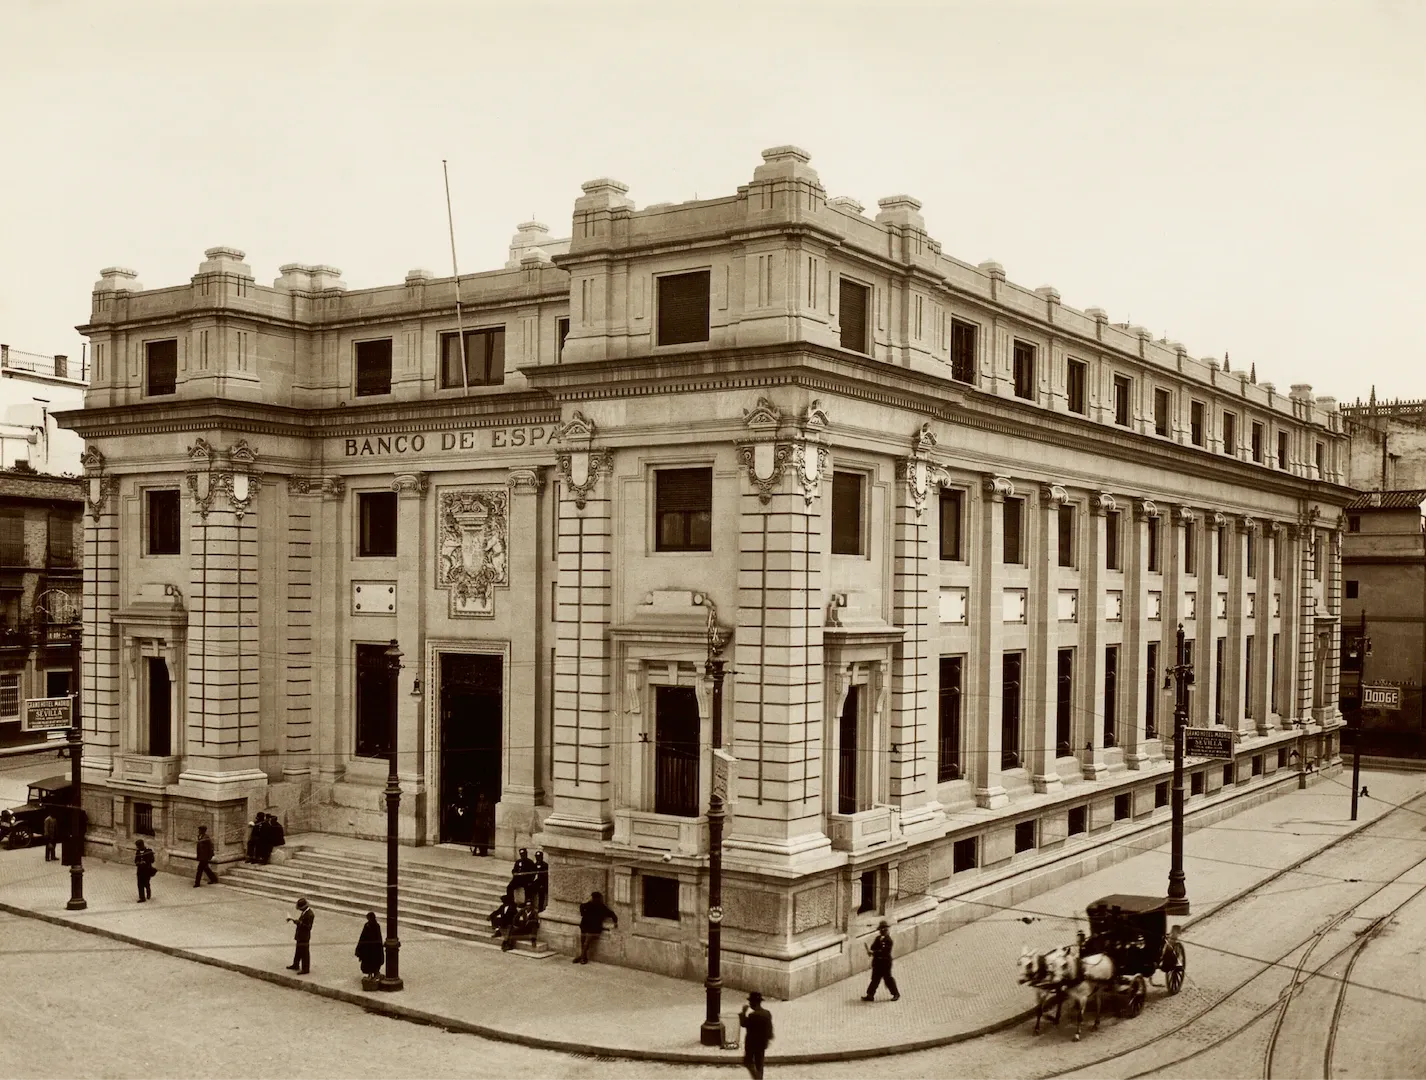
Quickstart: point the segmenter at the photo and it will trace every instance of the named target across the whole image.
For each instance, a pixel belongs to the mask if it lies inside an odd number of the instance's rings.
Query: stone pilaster
[[[1058,564],[1058,514],[1062,506],[1071,505],[1064,486],[1051,484],[1041,487],[1031,565],[1029,592],[1027,598],[1027,646],[1022,678],[1022,712],[1025,718],[1022,757],[1036,793],[1058,791],[1062,785],[1056,766],[1056,690],[1059,631],[1058,597],[1061,569]],[[1076,519],[1075,532],[1081,531]],[[1072,552],[1079,546],[1072,542]]]
[[[1004,533],[1003,509],[1006,497],[1015,497],[1016,489],[1007,477],[984,478],[980,507],[981,539],[979,554],[984,569],[974,580],[970,605],[971,612],[984,613],[978,617],[980,634],[978,654],[973,661],[976,667],[976,682],[984,693],[983,704],[977,711],[974,721],[965,725],[967,771],[972,783],[977,806],[992,810],[1007,805],[1010,800],[1001,780],[1003,663],[1004,642],[1002,599],[1005,577],[1002,558]]]
[[[507,705],[507,750],[501,804],[506,813],[517,807],[528,808],[530,814],[543,798],[541,778],[544,757],[549,748],[543,745],[543,725],[539,722],[538,659],[544,655],[543,619],[533,612],[527,617],[516,618],[511,627],[512,668],[509,674],[510,699]],[[541,554],[547,546],[540,507],[540,496],[545,484],[543,468],[512,468],[508,474],[510,497],[508,523],[512,542],[508,549],[510,581],[530,583],[535,597],[543,597],[548,590],[539,573]]]
[[[119,479],[106,471],[104,456],[92,445],[84,453],[87,517],[83,534],[83,653],[81,677],[81,716],[85,742],[83,763],[87,773],[107,777],[119,752],[120,712],[120,646],[113,620],[118,607],[119,567]]]
[[[1329,561],[1324,574],[1326,590],[1325,601],[1328,615],[1332,616],[1330,653],[1325,668],[1325,674],[1328,682],[1324,696],[1326,703],[1325,718],[1335,720],[1340,716],[1340,666],[1342,631],[1341,623],[1342,579],[1342,552],[1343,534],[1340,528],[1328,531],[1324,552]]]
[[[1118,736],[1125,766],[1136,769],[1145,761],[1156,756],[1158,740],[1148,741],[1146,737],[1146,694],[1152,692],[1146,685],[1147,645],[1161,631],[1162,621],[1148,621],[1144,566],[1136,559],[1123,564],[1121,536],[1121,564],[1126,566],[1123,580],[1118,688],[1119,709]],[[1167,581],[1178,556],[1175,546],[1177,536],[1168,514],[1160,513],[1159,517],[1162,581]],[[1116,501],[1107,495],[1101,495],[1091,503],[1104,511],[1116,508]],[[1102,536],[1105,526],[1102,522],[1098,530]]]
[[[929,463],[923,454],[899,462],[894,531],[893,619],[905,632],[903,638],[893,645],[892,702],[890,742],[889,788],[892,805],[900,807],[903,830],[935,816],[933,763],[935,758],[937,708],[931,655],[932,615],[927,569],[934,565],[933,539],[939,489],[931,483]]]
[[[1296,718],[1309,720],[1313,718],[1316,630],[1315,560],[1317,556],[1315,519],[1309,519],[1302,524],[1299,545],[1299,607],[1296,613],[1297,631]]]
[[[312,712],[314,607],[313,574],[313,522],[319,508],[320,484],[305,476],[289,476],[286,481],[288,494],[285,526],[286,596],[284,647],[282,658],[284,721],[281,740],[284,778],[309,776],[314,745]]]
[[[1252,618],[1248,624],[1255,639],[1250,685],[1245,688],[1246,698],[1251,704],[1254,729],[1260,734],[1267,734],[1273,726],[1270,690],[1271,685],[1273,582],[1271,574],[1273,523],[1253,521],[1253,541],[1256,548],[1254,575],[1248,579],[1247,588],[1254,597]]]
[[[398,494],[398,543],[402,556],[398,561],[395,636],[404,655],[396,681],[398,773],[402,789],[400,830],[404,840],[420,843],[428,834],[428,772],[424,696],[412,693],[416,678],[424,681],[426,566],[431,537],[427,511],[428,473],[420,472],[394,475],[391,488]]]
[[[1298,683],[1301,643],[1301,610],[1304,604],[1302,564],[1306,558],[1301,527],[1295,523],[1282,526],[1283,571],[1280,586],[1282,598],[1280,610],[1280,639],[1278,687],[1282,727],[1291,728],[1296,720],[1304,719]]]
[[[1074,679],[1070,750],[1080,761],[1081,776],[1092,780],[1102,774],[1107,767],[1103,753],[1103,661],[1104,575],[1101,568],[1105,524],[1103,496],[1091,496],[1089,503],[1094,563],[1085,562],[1082,577],[1084,587],[1079,598],[1079,630]],[[1132,522],[1121,540],[1121,556],[1131,566],[1135,565],[1135,539],[1137,531]],[[1108,498],[1112,508],[1115,500]]]
[[[347,557],[347,521],[344,511],[345,481],[337,475],[311,480],[318,501],[314,511],[316,543],[313,552],[313,651],[317,660],[312,678],[316,700],[337,706],[327,722],[318,724],[315,752],[316,779],[328,784],[340,779],[354,744],[350,709],[339,705],[349,698],[348,682],[351,660],[345,645],[349,597],[342,594]]]
[[[1246,615],[1246,547],[1253,524],[1250,518],[1234,516],[1227,519],[1228,538],[1227,609],[1223,681],[1224,700],[1222,710],[1225,725],[1235,731],[1243,731],[1245,691],[1245,639],[1248,623]]]

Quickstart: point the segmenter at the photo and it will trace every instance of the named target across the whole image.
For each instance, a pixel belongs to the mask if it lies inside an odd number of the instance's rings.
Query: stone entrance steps
[[[386,899],[385,850],[379,855],[321,849],[303,844],[286,847],[284,862],[261,866],[242,864],[230,866],[221,876],[222,884],[294,905],[297,898],[305,896],[314,909],[359,916],[374,910],[384,922]],[[400,925],[494,949],[501,947],[492,937],[487,915],[498,906],[508,883],[508,873],[481,859],[468,869],[414,861],[403,850],[399,865]],[[557,955],[545,945],[521,940],[512,953],[538,960]]]

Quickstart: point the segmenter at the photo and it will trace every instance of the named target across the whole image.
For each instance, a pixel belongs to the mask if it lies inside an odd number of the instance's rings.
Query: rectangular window
[[[1167,437],[1171,434],[1170,423],[1170,395],[1168,391],[1163,389],[1154,389],[1154,413],[1155,433],[1160,436]]]
[[[562,362],[562,358],[566,343],[570,330],[570,317],[557,318],[557,338],[556,363]]]
[[[1256,579],[1257,575],[1256,568],[1256,532],[1250,529],[1245,535],[1245,562],[1246,576],[1250,579]]]
[[[1087,807],[1082,805],[1068,809],[1068,834],[1072,836],[1087,833]]]
[[[1148,642],[1146,652],[1145,724],[1146,738],[1152,739],[1157,737],[1157,702],[1160,691],[1158,684],[1159,670],[1158,672],[1159,642]]]
[[[1013,347],[1013,374],[1014,396],[1032,401],[1035,397],[1035,371],[1036,349],[1032,344],[1016,341]]]
[[[1224,722],[1224,712],[1225,704],[1224,700],[1225,678],[1226,638],[1218,637],[1215,644],[1214,677],[1214,723],[1221,726]]]
[[[1234,762],[1223,765],[1223,783],[1224,787],[1233,785],[1236,781],[1236,771]]]
[[[1202,795],[1205,791],[1205,774],[1203,770],[1197,770],[1190,774],[1190,795]]]
[[[356,696],[355,753],[357,757],[374,758],[387,756],[391,749],[393,694],[397,673],[392,671],[386,657],[387,644],[356,644]]]
[[[51,511],[48,516],[48,553],[49,565],[53,567],[72,567],[75,563],[74,534],[75,519],[68,513]]]
[[[1361,530],[1361,519],[1359,515],[1349,515],[1347,520],[1349,533],[1359,533]]]
[[[1317,476],[1319,480],[1325,478],[1325,447],[1323,443],[1317,442],[1314,448],[1314,453]]]
[[[1279,634],[1274,633],[1271,640],[1270,667],[1270,709],[1273,714],[1279,713],[1279,695],[1278,686],[1279,668],[1278,664],[1279,658]]]
[[[860,876],[861,895],[857,910],[858,914],[878,913],[879,909],[878,886],[879,872],[876,868],[862,872]]]
[[[1222,452],[1235,457],[1238,452],[1236,425],[1236,414],[1224,412],[1223,417],[1223,441]]]
[[[1205,445],[1204,429],[1205,409],[1203,402],[1192,401],[1190,411],[1190,435],[1192,444],[1201,447]]]
[[[977,359],[978,327],[974,324],[953,319],[951,325],[951,375],[954,380],[972,384],[976,383]]]
[[[1105,516],[1106,556],[1106,570],[1121,570],[1120,552],[1121,514],[1117,511],[1108,511]]]
[[[1070,358],[1067,362],[1067,405],[1070,412],[1083,415],[1087,412],[1087,364]]]
[[[1165,807],[1170,805],[1170,786],[1168,781],[1162,781],[1155,785],[1155,807],[1160,808]]]
[[[1113,747],[1117,745],[1117,683],[1119,648],[1116,644],[1105,647],[1104,662],[1104,746]]]
[[[961,779],[961,716],[963,657],[940,657],[938,756],[938,783]]]
[[[942,490],[939,502],[939,518],[940,534],[939,539],[940,561],[961,561],[963,557],[963,530],[964,492],[957,490]]]
[[[1075,566],[1074,557],[1075,507],[1067,503],[1058,507],[1057,520],[1057,541],[1058,565],[1062,567],[1071,567]]]
[[[1262,423],[1254,422],[1252,425],[1250,439],[1252,459],[1257,463],[1262,463],[1264,459],[1264,429]]]
[[[505,328],[502,326],[465,331],[465,377],[462,376],[460,334],[456,333],[442,334],[440,338],[441,354],[441,388],[446,389],[467,386],[501,385],[504,381]]]
[[[1159,536],[1159,522],[1157,517],[1149,517],[1146,522],[1147,526],[1147,557],[1148,571],[1152,573],[1159,572],[1160,560],[1159,549],[1160,545]]]
[[[19,674],[2,674],[0,678],[0,717],[16,717],[20,714],[19,703]]]
[[[839,302],[840,344],[843,349],[866,354],[870,353],[868,337],[871,289],[844,277],[840,279]]]
[[[146,491],[148,526],[148,546],[147,551],[149,555],[176,555],[181,553],[180,504],[180,493],[176,488]]]
[[[1002,563],[1009,565],[1022,565],[1023,498],[1005,498],[1003,506],[1003,542]]]
[[[71,671],[66,669],[54,669],[45,671],[46,681],[45,697],[59,697],[68,696],[71,691]]]
[[[1032,850],[1036,847],[1036,824],[1034,820],[1018,822],[1015,826],[1015,852],[1019,853]]]
[[[978,864],[978,846],[976,837],[970,837],[953,842],[953,873],[960,873],[976,868]]]
[[[642,889],[642,913],[643,917],[678,921],[680,917],[679,904],[679,881],[675,878],[640,874]]]
[[[1122,792],[1115,795],[1114,812],[1115,821],[1129,820],[1132,815],[1132,792]]]
[[[1276,580],[1281,580],[1282,576],[1282,571],[1280,554],[1281,550],[1280,535],[1277,531],[1272,534],[1271,549],[1272,577]]]
[[[1287,470],[1289,467],[1289,437],[1287,431],[1280,431],[1278,434],[1277,447],[1277,467],[1281,470]]]
[[[1068,756],[1073,754],[1073,666],[1074,650],[1070,648],[1058,649],[1057,660],[1058,666],[1056,692],[1056,748],[1057,756]]]
[[[360,520],[358,554],[362,557],[395,557],[397,552],[398,495],[394,492],[362,492],[358,494]]]
[[[355,342],[354,362],[355,368],[355,397],[385,395],[391,393],[392,365],[392,338]]]
[[[1320,532],[1314,531],[1311,541],[1311,550],[1313,561],[1313,572],[1314,580],[1321,581],[1324,576],[1324,566],[1322,537]]]
[[[701,723],[695,688],[684,686],[656,686],[655,690],[654,813],[686,817],[698,817]]]
[[[1215,527],[1215,575],[1221,577],[1226,577],[1228,572],[1227,561],[1227,549],[1228,525],[1226,524]]]
[[[145,392],[147,396],[170,395],[176,393],[177,351],[177,339],[150,341],[145,344],[146,360],[146,385]]]
[[[848,689],[839,720],[837,758],[837,783],[838,813],[848,815],[870,808],[870,792],[867,785],[859,782],[862,778],[864,762],[859,751],[864,745],[861,739],[860,685],[853,685]]]
[[[1247,635],[1245,639],[1244,664],[1244,691],[1243,714],[1245,718],[1251,719],[1253,715],[1253,701],[1255,696],[1253,683],[1254,673],[1254,635]]]
[[[1355,579],[1347,579],[1344,581],[1345,593],[1345,598],[1350,599],[1359,599],[1359,582]]]
[[[1198,530],[1196,519],[1185,523],[1184,530],[1184,559],[1185,575],[1196,576],[1197,568],[1197,546],[1196,541]]]
[[[863,536],[862,519],[865,478],[862,474],[838,471],[833,473],[831,554],[863,555]]]
[[[658,311],[657,324],[657,345],[665,345],[704,342],[710,339],[710,270],[661,276],[656,279]]]
[[[24,540],[24,511],[7,509],[0,512],[0,565],[7,567],[23,567],[27,565]]]
[[[151,837],[155,835],[153,816],[153,805],[149,803],[141,803],[135,802],[133,806],[134,818],[134,834]]]
[[[1128,427],[1131,422],[1131,381],[1128,377],[1116,375],[1113,380],[1114,410],[1114,421],[1116,425]]]
[[[711,551],[712,468],[685,468],[681,469],[657,469],[655,475],[656,551]]]
[[[1264,764],[1264,755],[1256,755],[1251,760],[1251,776],[1262,776]]]
[[[1011,769],[1020,766],[1021,677],[1023,654],[1019,652],[1006,652],[1002,660],[1002,734],[1001,769]]]

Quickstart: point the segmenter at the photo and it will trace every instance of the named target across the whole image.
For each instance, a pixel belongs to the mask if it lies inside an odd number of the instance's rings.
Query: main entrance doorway
[[[440,744],[441,842],[470,844],[472,835],[473,813],[478,795],[483,792],[492,806],[500,800],[503,714],[503,658],[498,654],[440,653]]]

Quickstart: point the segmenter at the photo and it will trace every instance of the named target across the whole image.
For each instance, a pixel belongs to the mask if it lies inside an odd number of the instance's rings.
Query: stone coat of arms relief
[[[491,487],[444,490],[437,495],[437,586],[449,590],[449,615],[454,618],[494,617],[494,588],[508,586],[507,565],[508,531],[508,489]]]

